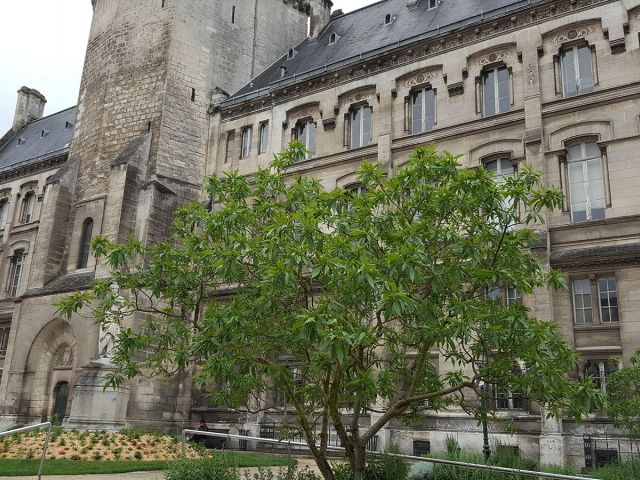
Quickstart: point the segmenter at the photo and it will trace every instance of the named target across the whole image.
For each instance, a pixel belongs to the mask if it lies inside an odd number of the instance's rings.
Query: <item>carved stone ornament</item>
[[[450,97],[462,95],[464,94],[464,83],[462,82],[456,82],[458,83],[451,84],[447,86],[448,92]]]
[[[595,32],[595,28],[592,24],[592,26],[585,26],[578,28],[573,28],[563,32],[551,39],[551,44],[561,44],[573,40],[580,38],[583,38]]]
[[[353,95],[350,95],[340,100],[340,108],[344,108],[356,103],[363,102],[367,102],[371,103],[372,98],[373,100],[374,93],[365,93],[359,92]]]
[[[71,347],[65,344],[58,348],[53,357],[53,367],[71,367],[73,362],[73,355]]]
[[[403,86],[407,88],[411,88],[418,85],[426,83],[430,83],[441,75],[437,72],[427,72],[425,73],[421,73],[405,80]]]
[[[510,56],[510,52],[504,51],[499,51],[497,52],[492,52],[488,54],[484,55],[476,60],[475,63],[476,66],[480,67],[500,61],[504,61]]]

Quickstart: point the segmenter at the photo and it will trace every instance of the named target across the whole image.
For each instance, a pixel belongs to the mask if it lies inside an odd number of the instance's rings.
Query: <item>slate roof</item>
[[[86,289],[90,286],[95,279],[95,272],[78,273],[73,273],[64,275],[57,277],[43,287],[29,290],[23,295],[24,298],[35,297],[59,293],[66,293]]]
[[[384,0],[335,18],[328,25],[317,40],[307,39],[294,48],[298,53],[291,59],[284,55],[230,98],[221,104],[223,108],[246,99],[266,94],[272,89],[359,61],[364,58],[450,31],[538,3],[545,0],[441,0],[437,8],[428,10],[429,0],[421,0],[417,7],[407,8],[407,0]],[[334,45],[328,45],[332,32],[340,37]],[[390,25],[384,25],[387,14],[397,17]],[[285,77],[281,78],[281,65],[287,68]]]
[[[0,172],[28,165],[55,156],[68,152],[73,135],[76,112],[76,106],[31,122],[18,131],[0,150]],[[24,143],[18,145],[19,139],[23,139]],[[68,122],[72,124],[70,128],[66,128]],[[48,132],[43,136],[42,131]]]

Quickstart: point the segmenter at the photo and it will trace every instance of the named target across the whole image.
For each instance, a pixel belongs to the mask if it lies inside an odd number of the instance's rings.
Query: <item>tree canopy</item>
[[[149,246],[133,240],[117,245],[99,236],[92,244],[94,254],[107,263],[112,275],[59,303],[60,311],[68,315],[89,307],[98,320],[123,323],[113,360],[119,368],[109,379],[114,387],[137,375],[171,374],[196,364],[196,380],[209,387],[216,400],[231,407],[256,409],[283,408],[269,400],[278,391],[296,415],[296,427],[307,438],[324,478],[334,479],[327,457],[329,431],[335,429],[358,480],[363,476],[367,442],[394,418],[409,421],[421,412],[457,407],[486,420],[497,408],[487,385],[518,393],[544,406],[548,414],[579,416],[600,398],[588,382],[568,381],[567,372],[576,370],[576,354],[565,344],[554,322],[537,320],[520,297],[565,286],[561,273],[548,269],[531,248],[538,243],[534,229],[544,223],[546,211],[560,207],[562,192],[542,185],[541,174],[525,164],[514,177],[497,180],[483,168],[465,168],[456,156],[427,147],[418,148],[401,167],[388,172],[382,165],[364,162],[359,169],[358,189],[327,189],[319,179],[291,173],[292,168],[305,154],[302,144],[293,143],[268,166],[249,178],[233,173],[208,179],[206,187],[211,204],[191,204],[177,211],[170,240]],[[124,302],[111,286],[116,285],[125,297]]]

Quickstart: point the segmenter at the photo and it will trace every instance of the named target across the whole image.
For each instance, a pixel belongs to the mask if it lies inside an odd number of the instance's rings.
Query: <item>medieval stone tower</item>
[[[115,427],[95,417],[97,409],[82,407],[87,375],[91,373],[91,362],[98,357],[98,326],[85,317],[74,317],[67,322],[57,318],[55,304],[68,292],[83,288],[108,273],[88,252],[88,241],[97,235],[124,242],[129,235],[148,243],[165,238],[176,206],[201,197],[209,140],[209,111],[213,100],[238,90],[307,36],[310,22],[312,35],[317,34],[329,20],[331,0],[92,0],[94,12],[75,119],[67,120],[65,130],[74,131],[67,160],[56,172],[43,177],[38,196],[40,219],[33,247],[29,249],[28,271],[22,289],[24,293],[13,314],[12,345],[5,362],[6,374],[0,384],[0,419],[7,424],[25,423],[49,416],[58,401],[60,385],[65,385],[70,399],[61,403],[60,416],[79,426]],[[134,425],[169,429],[188,418],[191,394],[188,376],[164,381],[135,381],[117,401],[120,419]],[[64,368],[56,365],[57,352],[67,352]]]
[[[93,221],[93,233],[124,241],[130,234],[145,242],[161,239],[172,216],[167,214],[185,200],[196,198],[201,191],[205,170],[208,139],[208,111],[213,93],[234,92],[307,36],[309,17],[313,32],[328,22],[331,2],[290,0],[92,0],[94,15],[79,96],[77,120],[68,165],[55,178],[44,206],[48,214],[42,217],[58,220],[45,225],[37,260],[47,267],[32,278],[31,286],[38,288],[60,274],[73,271],[77,263],[78,245],[86,219]],[[61,222],[60,215],[68,215],[68,221]]]

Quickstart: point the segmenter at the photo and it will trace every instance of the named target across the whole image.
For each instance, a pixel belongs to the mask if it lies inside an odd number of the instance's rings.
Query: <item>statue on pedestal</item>
[[[119,295],[119,290],[117,285],[112,285],[111,290],[114,296],[114,304],[110,307],[109,312],[105,315],[105,319],[100,325],[98,348],[98,358],[102,358],[109,359],[113,357],[113,353],[115,342],[119,335],[121,328],[119,322],[123,315],[124,303],[124,298]]]

